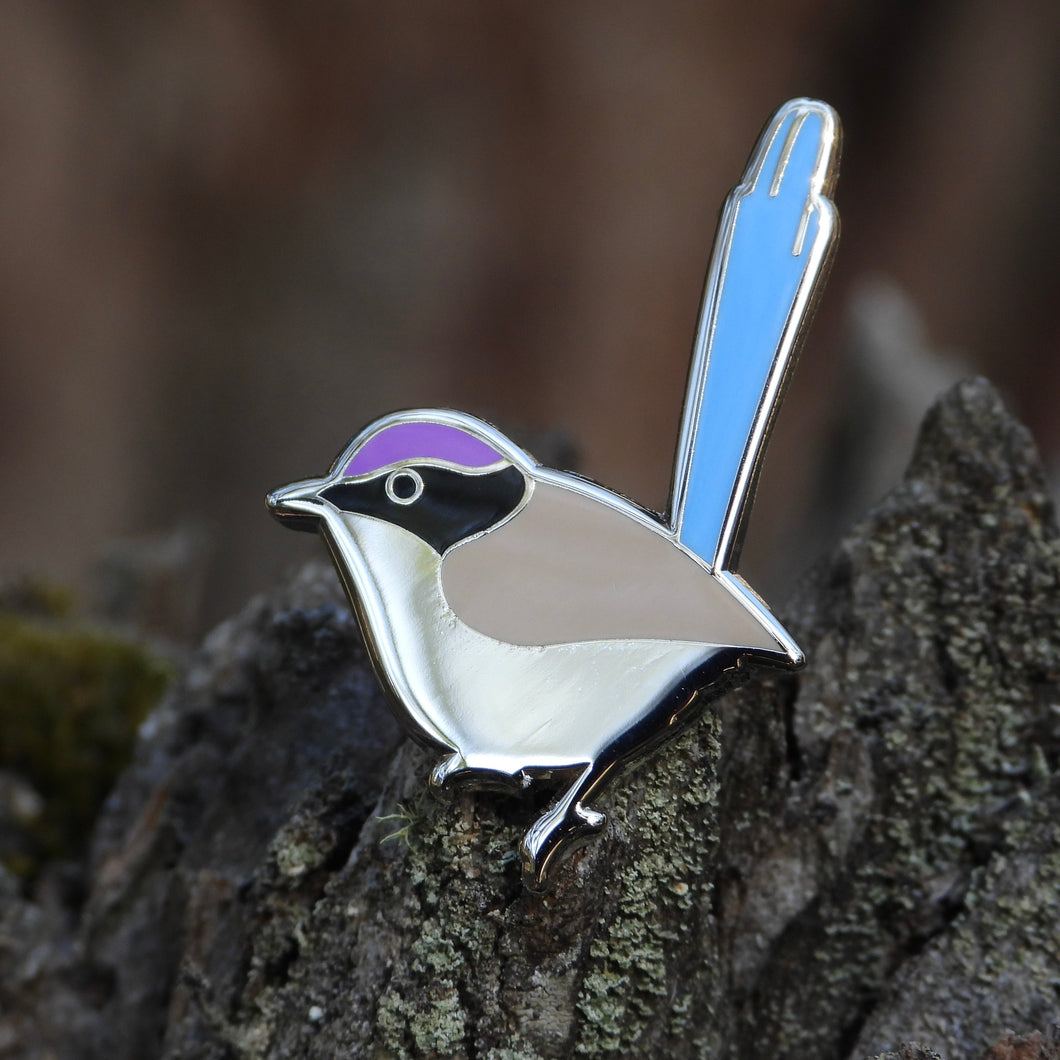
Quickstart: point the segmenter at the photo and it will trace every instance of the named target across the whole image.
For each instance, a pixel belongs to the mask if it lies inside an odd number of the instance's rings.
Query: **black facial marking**
[[[513,466],[488,474],[467,474],[459,471],[417,464],[413,469],[423,480],[423,492],[415,500],[408,502],[415,492],[415,477],[398,470],[391,481],[391,490],[398,501],[388,498],[386,485],[389,474],[383,474],[362,482],[344,482],[332,485],[319,495],[341,510],[364,514],[387,520],[416,534],[441,554],[458,541],[498,523],[519,505],[527,489],[523,473]]]

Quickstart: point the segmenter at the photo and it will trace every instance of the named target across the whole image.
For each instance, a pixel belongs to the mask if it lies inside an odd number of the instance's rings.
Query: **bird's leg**
[[[529,889],[537,891],[543,890],[550,868],[571,844],[577,844],[600,831],[605,821],[605,815],[582,804],[581,799],[586,798],[598,784],[600,779],[595,763],[590,763],[550,809],[535,822],[526,835],[521,846],[524,879]]]

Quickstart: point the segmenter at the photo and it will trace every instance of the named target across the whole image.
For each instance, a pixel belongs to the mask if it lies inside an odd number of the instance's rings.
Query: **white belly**
[[[466,626],[448,606],[440,584],[440,557],[428,546],[402,528],[369,517],[341,514],[329,521],[330,543],[341,555],[353,583],[349,585],[383,678],[412,723],[426,736],[460,754],[471,767],[514,773],[527,766],[556,767],[592,762],[606,746],[648,714],[674,685],[713,654],[717,646],[661,640],[615,640],[578,642],[539,647],[505,644]]]

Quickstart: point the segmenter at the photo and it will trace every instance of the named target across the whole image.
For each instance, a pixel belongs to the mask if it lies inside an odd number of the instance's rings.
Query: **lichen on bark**
[[[1051,505],[1032,443],[985,383],[972,380],[947,394],[927,418],[907,478],[806,577],[784,614],[810,659],[801,676],[761,673],[711,707],[680,736],[616,779],[605,796],[606,832],[572,858],[545,896],[524,891],[514,851],[535,807],[523,799],[463,792],[441,803],[424,792],[432,755],[400,739],[383,705],[335,577],[317,564],[212,635],[185,682],[147,722],[134,761],[97,825],[89,901],[71,936],[49,935],[26,903],[5,906],[10,936],[54,955],[29,988],[25,953],[9,946],[0,979],[13,1004],[0,1020],[12,1056],[33,1056],[24,1027],[64,1016],[77,1036],[50,1035],[56,1054],[90,1058],[439,1057],[544,1060],[555,1057],[890,1058],[1055,1056],[1053,1023],[1060,1023],[1060,825],[1060,548]]]

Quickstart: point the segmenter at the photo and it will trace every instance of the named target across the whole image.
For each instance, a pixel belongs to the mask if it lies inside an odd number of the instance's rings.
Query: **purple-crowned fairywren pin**
[[[565,853],[603,827],[604,817],[591,803],[616,768],[653,745],[725,687],[736,669],[755,662],[797,668],[803,654],[762,601],[733,570],[767,434],[839,232],[830,194],[836,173],[840,136],[837,116],[822,102],[798,98],[779,108],[759,139],[742,180],[725,203],[706,281],[677,448],[669,513],[661,516],[576,475],[547,468],[489,424],[465,413],[436,409],[396,412],[371,423],[343,450],[326,476],[281,487],[267,496],[268,510],[292,528],[318,530],[324,536],[357,616],[377,674],[398,716],[414,736],[443,755],[429,780],[437,788],[463,781],[487,787],[550,784],[562,792],[526,833],[521,848],[525,883],[538,890]]]

